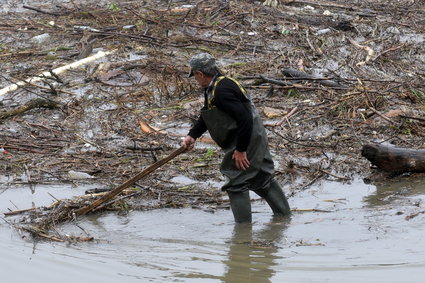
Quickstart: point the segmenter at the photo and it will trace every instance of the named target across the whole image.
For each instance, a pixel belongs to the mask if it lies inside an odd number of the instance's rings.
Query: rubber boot
[[[251,204],[249,193],[248,189],[247,191],[241,192],[231,192],[227,191],[229,197],[231,209],[236,223],[252,223]]]
[[[263,198],[264,198],[271,208],[275,216],[285,216],[290,214],[290,209],[289,204],[285,195],[283,191],[275,179],[270,181],[269,186],[264,189],[256,190],[254,192]]]

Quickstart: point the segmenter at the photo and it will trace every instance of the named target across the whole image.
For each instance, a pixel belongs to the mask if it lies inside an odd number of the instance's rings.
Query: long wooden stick
[[[28,5],[23,5],[23,8],[31,10],[45,14],[56,16],[61,16],[61,14],[45,11],[42,10],[34,7],[26,6]]]
[[[185,151],[185,147],[181,147],[174,151],[166,157],[156,162],[136,175],[119,186],[92,203],[82,208],[77,211],[77,215],[83,215],[95,209],[104,203],[108,201],[120,193],[127,188],[133,185],[137,181],[151,173],[158,168],[177,156]]]

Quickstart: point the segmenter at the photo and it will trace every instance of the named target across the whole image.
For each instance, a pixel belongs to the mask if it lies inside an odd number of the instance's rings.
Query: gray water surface
[[[387,282],[424,282],[425,266],[424,213],[408,220],[404,217],[423,210],[421,206],[425,197],[425,186],[423,181],[409,182],[378,186],[364,184],[360,179],[350,184],[328,182],[304,191],[289,199],[293,209],[297,209],[289,220],[273,219],[267,205],[259,199],[253,203],[253,225],[234,225],[230,210],[219,210],[213,213],[197,209],[165,209],[143,212],[132,212],[127,215],[106,213],[79,218],[78,224],[97,241],[84,243],[70,243],[34,242],[30,239],[23,238],[4,221],[0,219],[0,266],[2,282],[180,282]],[[27,187],[0,188],[0,210],[32,207],[32,203],[37,206],[47,205],[54,201],[48,192],[58,198],[63,198],[81,194],[92,185],[74,188],[68,185],[55,186],[39,186],[32,190]],[[71,234],[84,233],[73,224],[65,224],[60,229]],[[5,217],[8,222],[17,218]]]

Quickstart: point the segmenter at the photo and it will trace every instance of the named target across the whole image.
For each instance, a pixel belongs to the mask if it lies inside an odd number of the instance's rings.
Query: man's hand
[[[232,159],[235,160],[236,167],[241,170],[247,170],[250,164],[249,160],[248,160],[246,152],[240,152],[236,150],[235,150],[232,156]]]
[[[182,146],[186,148],[186,151],[189,151],[193,149],[195,144],[195,139],[189,135],[185,137],[181,144]]]

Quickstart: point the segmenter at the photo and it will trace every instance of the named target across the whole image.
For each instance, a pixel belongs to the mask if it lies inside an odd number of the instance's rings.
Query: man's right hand
[[[247,153],[245,152],[240,152],[236,150],[235,150],[232,156],[232,159],[235,160],[235,164],[237,168],[241,170],[245,170],[249,168],[250,164],[250,163],[247,157]]]
[[[186,151],[189,151],[193,149],[195,144],[195,139],[189,135],[185,137],[181,144],[182,146],[186,148]]]

